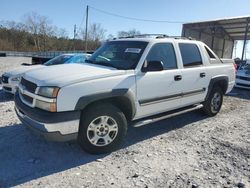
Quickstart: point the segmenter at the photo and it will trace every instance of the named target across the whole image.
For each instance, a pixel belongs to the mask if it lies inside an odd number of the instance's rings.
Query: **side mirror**
[[[163,64],[162,61],[145,61],[144,65],[143,66],[141,71],[144,72],[149,72],[160,71],[164,70]]]

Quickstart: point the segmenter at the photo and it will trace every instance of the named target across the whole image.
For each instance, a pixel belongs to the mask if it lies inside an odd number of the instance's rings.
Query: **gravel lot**
[[[250,90],[235,89],[224,98],[224,103],[221,112],[215,117],[209,118],[198,111],[189,113],[153,124],[138,128],[129,128],[127,138],[121,149],[110,154],[104,155],[91,155],[83,152],[76,143],[61,143],[49,142],[33,134],[22,125],[14,113],[14,105],[12,96],[4,94],[0,86],[0,183],[0,187],[8,187],[12,186],[23,187],[143,187],[230,187],[250,187]],[[0,58],[0,73],[10,68],[19,65],[25,61],[30,62],[29,58],[10,58]]]

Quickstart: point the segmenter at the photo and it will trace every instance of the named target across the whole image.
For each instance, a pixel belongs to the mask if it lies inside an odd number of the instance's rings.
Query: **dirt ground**
[[[189,113],[138,128],[129,128],[127,137],[120,150],[104,155],[92,155],[85,153],[75,142],[65,143],[50,142],[33,134],[22,125],[15,115],[13,97],[4,93],[0,87],[0,187],[99,187],[142,187],[146,188],[157,187],[241,187],[250,188],[250,90],[235,89],[225,97],[221,112],[215,117],[210,118],[197,111]],[[18,58],[11,58],[7,66],[5,62],[6,58],[0,58],[0,73],[23,62]]]

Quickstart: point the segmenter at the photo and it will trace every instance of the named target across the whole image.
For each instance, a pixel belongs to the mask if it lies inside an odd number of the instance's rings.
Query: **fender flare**
[[[135,97],[133,93],[133,92],[128,89],[114,89],[111,91],[105,92],[93,94],[91,95],[83,96],[80,98],[78,100],[75,107],[75,110],[84,110],[89,104],[103,100],[108,100],[121,97],[122,99],[126,99],[127,102],[128,100],[131,110],[132,110],[131,114],[131,118],[133,118],[136,112]]]
[[[214,86],[215,85],[221,83],[226,83],[226,85],[223,89],[222,87],[224,93],[224,95],[228,87],[228,84],[229,80],[227,76],[217,76],[219,77],[212,78],[210,81],[208,88],[208,91],[205,99],[206,101],[209,96]]]

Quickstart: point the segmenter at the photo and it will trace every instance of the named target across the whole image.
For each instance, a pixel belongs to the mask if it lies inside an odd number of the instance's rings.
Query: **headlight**
[[[54,103],[49,103],[44,101],[38,100],[36,100],[36,107],[37,107],[44,110],[52,112],[56,112],[57,110],[55,101]]]
[[[37,94],[42,96],[52,98],[56,98],[60,88],[56,87],[40,87]]]
[[[10,81],[19,82],[20,82],[21,78],[22,77],[15,77],[10,79],[12,80]]]

